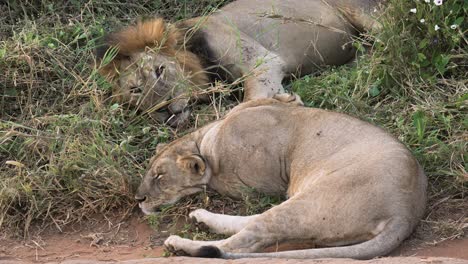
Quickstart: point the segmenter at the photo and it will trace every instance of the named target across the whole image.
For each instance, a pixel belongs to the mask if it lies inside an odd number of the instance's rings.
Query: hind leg
[[[246,216],[233,216],[221,214],[217,214],[209,212],[203,209],[197,209],[189,214],[189,217],[196,220],[197,223],[203,223],[209,227],[212,231],[219,234],[232,235],[238,232],[244,228],[249,222],[254,220],[258,215]]]

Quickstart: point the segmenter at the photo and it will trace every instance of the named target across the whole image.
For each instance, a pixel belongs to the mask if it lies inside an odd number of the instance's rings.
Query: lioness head
[[[160,206],[173,204],[183,197],[189,195],[202,191],[208,182],[210,176],[209,169],[204,159],[200,154],[196,143],[192,141],[182,140],[178,140],[166,146],[160,146],[158,147],[156,156],[151,159],[149,169],[146,174],[136,193],[135,198],[139,203],[141,210],[146,214],[151,214],[157,212]]]
[[[98,49],[98,64],[108,63],[100,66],[100,73],[109,78],[113,85],[112,95],[115,100],[129,105],[150,113],[160,121],[164,121],[172,114],[176,115],[181,113],[187,104],[191,92],[208,84],[208,78],[202,67],[199,58],[185,49],[183,33],[173,26],[166,25],[162,19],[155,19],[138,23],[119,32],[106,36],[104,45]],[[109,62],[108,58],[104,59],[111,46],[117,48],[117,55]],[[167,105],[167,114],[154,112]]]

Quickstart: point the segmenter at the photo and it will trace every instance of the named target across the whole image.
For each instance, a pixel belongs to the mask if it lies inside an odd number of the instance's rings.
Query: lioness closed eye
[[[189,215],[197,221],[205,223],[215,232],[233,236],[219,241],[194,241],[171,235],[165,242],[167,249],[195,256],[213,256],[227,258],[258,257],[303,258],[326,258],[333,257],[367,259],[387,254],[398,246],[412,231],[424,213],[426,201],[426,178],[422,169],[412,155],[402,143],[378,127],[344,114],[296,106],[298,103],[282,103],[274,99],[260,99],[241,104],[235,108],[223,119],[208,125],[169,144],[158,151],[137,192],[136,198],[143,212],[149,214],[156,211],[162,205],[175,203],[180,198],[200,191],[207,187],[225,195],[240,197],[242,190],[249,186],[267,194],[287,194],[288,200],[259,215],[245,216],[231,216],[212,213],[202,210],[196,210]],[[283,242],[300,240],[311,242],[322,248],[271,253],[257,253],[267,246]]]
[[[114,85],[113,97],[151,114],[160,121],[165,121],[171,116],[170,122],[175,125],[184,122],[189,113],[186,107],[191,98],[206,100],[204,92],[215,79],[219,78],[229,82],[244,81],[244,101],[252,99],[271,97],[275,94],[283,92],[282,79],[292,74],[299,76],[311,73],[325,65],[343,65],[353,58],[355,52],[350,41],[358,32],[374,28],[376,24],[372,12],[383,0],[317,0],[313,1],[295,0],[284,1],[246,0],[236,0],[208,16],[189,19],[172,24],[167,24],[161,19],[146,21],[107,36],[105,45],[98,50],[98,61],[102,58],[110,45],[118,48],[118,53],[111,63],[100,70],[102,74],[110,77]]]

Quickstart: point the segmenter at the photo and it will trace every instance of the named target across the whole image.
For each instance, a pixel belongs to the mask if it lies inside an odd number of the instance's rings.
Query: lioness
[[[111,63],[101,69],[101,73],[111,78],[114,83],[113,97],[150,113],[160,121],[165,121],[172,114],[172,124],[182,122],[189,116],[189,111],[186,107],[190,98],[197,94],[196,98],[206,100],[206,95],[199,91],[206,89],[216,77],[227,81],[244,80],[244,101],[260,98],[268,98],[283,92],[282,81],[285,77],[293,74],[299,76],[312,73],[324,65],[341,65],[353,58],[355,51],[351,44],[351,38],[361,32],[377,26],[371,15],[382,0],[243,0],[239,0],[229,4],[208,16],[193,18],[170,25],[159,19],[146,21],[107,36],[105,45],[98,49],[98,59],[102,58],[110,46],[118,47],[118,53]],[[168,111],[152,111],[163,108],[166,104]]]
[[[215,232],[233,236],[221,241],[194,241],[171,235],[165,242],[166,247],[176,252],[181,251],[191,256],[232,258],[255,257],[300,258],[328,258],[333,257],[367,259],[387,254],[398,246],[412,231],[425,212],[427,179],[424,172],[407,148],[395,138],[378,127],[344,114],[297,106],[296,100],[286,104],[271,98],[250,101],[237,106],[223,119],[210,124],[159,149],[135,196],[143,213],[150,214],[156,212],[161,205],[172,204],[182,197],[199,192],[208,187],[222,194],[239,198],[246,187],[268,194],[287,194],[288,200],[259,215],[245,216],[233,216],[211,213],[205,210],[196,210],[190,214],[192,218],[207,225]],[[272,253],[255,253],[270,245],[288,241],[309,241],[322,248]]]

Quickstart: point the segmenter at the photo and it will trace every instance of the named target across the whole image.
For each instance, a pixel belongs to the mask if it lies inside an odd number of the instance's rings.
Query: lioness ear
[[[163,148],[167,146],[167,143],[158,143],[156,147],[156,154],[159,154],[162,150]]]
[[[178,160],[181,166],[189,170],[194,174],[200,175],[200,176],[204,175],[206,167],[206,165],[203,159],[200,155],[194,154],[191,155],[182,157]]]

